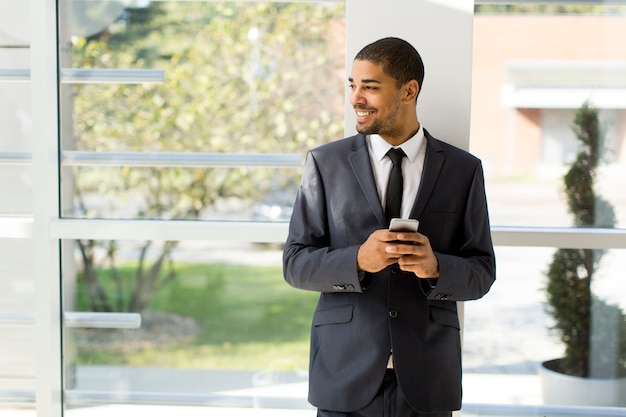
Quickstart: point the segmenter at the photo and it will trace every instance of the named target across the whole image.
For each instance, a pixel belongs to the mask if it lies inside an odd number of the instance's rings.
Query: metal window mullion
[[[55,0],[30,0],[29,12],[31,31],[31,83],[32,127],[33,219],[32,236],[34,257],[33,278],[35,289],[34,332],[37,340],[35,382],[37,415],[49,417],[61,417],[63,413],[62,391],[61,312],[60,261],[59,241],[50,236],[50,220],[59,217],[58,135],[58,104],[57,13]]]
[[[264,167],[287,168],[301,168],[301,158],[299,154],[214,153],[174,152],[106,152],[84,151],[63,151],[61,156],[62,160],[62,166],[66,167],[75,166],[120,166],[143,167]],[[30,165],[32,161],[32,152],[0,152],[0,165]]]
[[[287,236],[288,222],[254,222],[163,220],[114,220],[60,219],[52,222],[51,229],[52,237],[60,239],[140,240],[199,240],[233,242],[284,242]],[[495,246],[587,248],[592,249],[626,249],[626,229],[559,228],[502,227],[495,226],[491,228]]]
[[[131,240],[184,241],[188,240],[203,241],[238,242],[244,243],[251,242],[281,243],[285,241],[287,235],[288,223],[284,222],[209,221],[165,220],[97,220],[64,219],[53,221],[51,225],[51,236],[60,239]]]
[[[0,152],[0,165],[28,165],[32,163],[32,152]]]
[[[155,84],[159,84],[165,82],[165,74],[163,70],[155,69],[100,69],[96,68],[90,69],[83,69],[63,68],[60,72],[60,81],[64,84]]]
[[[30,69],[0,69],[0,82],[29,82],[31,77]]]
[[[499,246],[542,247],[588,249],[626,249],[626,229],[575,228],[518,227],[495,226],[491,228],[494,245]]]
[[[301,158],[299,154],[268,154],[246,153],[219,153],[197,152],[105,152],[83,151],[62,151],[62,167],[77,166],[119,166],[142,167],[250,167],[299,168],[301,164]]]
[[[165,80],[165,74],[163,70],[155,69],[101,69],[97,68],[89,69],[62,68],[60,72],[60,81],[64,84],[162,84]],[[0,82],[31,82],[31,70],[27,68],[22,69],[0,69]]]
[[[141,325],[141,314],[132,312],[125,313],[115,312],[95,312],[73,311],[67,311],[63,313],[64,328],[81,328],[120,329],[139,329]]]
[[[32,313],[24,312],[11,312],[7,313],[3,312],[0,312],[0,327],[13,326],[32,326],[34,323],[34,316]]]

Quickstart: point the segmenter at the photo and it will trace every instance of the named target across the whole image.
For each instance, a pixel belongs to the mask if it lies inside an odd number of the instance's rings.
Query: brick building
[[[608,164],[620,170],[626,166],[626,66],[626,16],[553,15],[476,15],[474,21],[471,150],[483,159],[488,175],[499,176],[555,175],[560,173],[564,162],[570,162],[576,154],[576,142],[571,126],[576,109],[587,99],[598,109],[607,129]]]

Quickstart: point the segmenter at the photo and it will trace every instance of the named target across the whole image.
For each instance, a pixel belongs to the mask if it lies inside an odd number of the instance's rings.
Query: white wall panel
[[[346,81],[349,74],[354,56],[363,46],[380,38],[391,36],[403,38],[412,44],[420,53],[425,65],[425,77],[422,90],[418,99],[418,116],[423,126],[436,137],[467,150],[469,139],[472,54],[473,0],[425,0],[417,1],[387,0],[346,0],[347,28]],[[355,134],[355,117],[348,99],[346,99],[346,135]]]

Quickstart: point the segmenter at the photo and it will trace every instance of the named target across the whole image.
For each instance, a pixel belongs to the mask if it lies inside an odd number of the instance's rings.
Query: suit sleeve
[[[434,287],[428,292],[427,297],[432,300],[464,301],[480,298],[486,294],[495,280],[495,262],[484,183],[482,166],[479,162],[476,166],[470,188],[467,194],[466,208],[457,235],[458,239],[453,250],[448,251],[434,252],[439,262],[440,275]]]
[[[313,153],[309,152],[304,164],[302,180],[297,194],[289,227],[289,231],[283,255],[283,271],[285,280],[295,288],[321,292],[361,292],[360,284],[357,271],[357,253],[359,246],[355,245],[341,248],[332,248],[330,243],[331,223],[327,218],[326,192],[323,177]]]

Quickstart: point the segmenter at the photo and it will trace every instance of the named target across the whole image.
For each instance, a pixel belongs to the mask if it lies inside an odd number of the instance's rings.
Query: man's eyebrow
[[[382,82],[378,80],[374,79],[362,79],[361,82],[366,84],[369,83],[376,83],[381,84]],[[350,82],[354,82],[354,79],[351,77],[349,77],[348,80]]]

